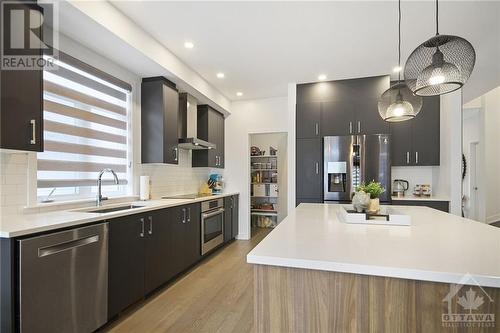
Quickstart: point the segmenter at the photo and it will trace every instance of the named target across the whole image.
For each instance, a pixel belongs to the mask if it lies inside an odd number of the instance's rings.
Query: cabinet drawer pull
[[[141,230],[140,234],[139,234],[142,239],[145,235],[145,219],[143,218],[140,219],[141,225]]]
[[[352,134],[352,130],[353,130],[352,126],[352,122],[349,122],[349,133]]]
[[[31,137],[30,144],[34,145],[35,143],[36,145],[36,121],[35,119],[31,119],[30,121],[31,129]]]
[[[153,220],[152,216],[150,216],[148,217],[149,223],[149,229],[148,234],[151,235],[153,234]]]
[[[186,223],[186,208],[182,208],[183,216],[182,223]]]
[[[409,164],[410,162],[410,154],[408,151],[406,154],[406,163]]]
[[[315,133],[317,137],[319,134],[319,125],[317,122],[315,125]]]
[[[186,209],[188,210],[187,222],[190,222],[191,220],[191,212],[190,208]]]
[[[415,163],[418,164],[419,162],[419,155],[417,150],[415,153]]]
[[[178,149],[176,146],[174,149],[174,161],[178,161]]]
[[[358,121],[358,135],[361,131],[361,123],[362,122]]]
[[[317,161],[315,164],[316,172],[316,174],[319,174],[319,164]]]

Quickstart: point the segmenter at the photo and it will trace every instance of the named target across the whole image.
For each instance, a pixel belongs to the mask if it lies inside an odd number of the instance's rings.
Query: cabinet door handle
[[[349,122],[349,133],[352,134],[352,128],[353,130],[352,126],[352,122]]]
[[[406,154],[406,163],[409,164],[410,162],[410,154],[408,151]]]
[[[315,164],[316,170],[316,174],[319,174],[319,164],[317,161]]]
[[[174,149],[174,161],[178,161],[178,149],[176,146]]]
[[[315,133],[317,137],[319,134],[319,125],[317,122],[315,125]]]
[[[190,222],[191,220],[191,208],[188,208],[187,211],[188,211],[187,222]]]
[[[34,145],[35,143],[36,145],[36,121],[35,119],[31,119],[30,121],[31,129],[31,137],[30,144]]]
[[[419,162],[419,155],[417,150],[415,153],[415,163],[418,164]]]
[[[184,208],[182,209],[183,213],[183,216],[182,223],[186,223],[186,208]]]
[[[361,123],[362,122],[358,121],[358,135],[361,131]]]
[[[140,219],[141,224],[141,228],[140,237],[143,238],[145,234],[145,219],[143,218]]]
[[[151,235],[153,234],[153,220],[152,216],[150,216],[148,217],[149,223],[149,229],[148,234]]]

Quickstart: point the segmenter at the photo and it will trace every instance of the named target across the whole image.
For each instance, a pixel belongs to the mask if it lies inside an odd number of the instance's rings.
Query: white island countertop
[[[391,206],[411,216],[412,226],[400,226],[349,224],[342,222],[337,214],[342,206],[331,204],[303,204],[295,209],[262,241],[247,255],[247,263],[360,274],[448,283],[459,283],[466,273],[470,274],[481,286],[500,288],[500,228],[498,228],[425,207],[403,206]]]
[[[10,238],[29,235],[64,228],[80,226],[86,224],[110,219],[123,216],[143,213],[154,210],[183,205],[234,195],[238,194],[238,192],[230,192],[226,193],[190,199],[160,199],[144,201],[125,202],[114,204],[103,204],[102,208],[122,206],[129,204],[140,206],[140,208],[129,209],[106,213],[86,212],[86,210],[97,209],[97,206],[70,210],[53,211],[51,212],[7,216],[0,216],[0,238]]]

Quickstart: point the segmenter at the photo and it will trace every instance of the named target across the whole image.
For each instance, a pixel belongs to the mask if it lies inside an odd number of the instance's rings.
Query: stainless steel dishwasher
[[[20,240],[19,245],[19,297],[20,331],[24,333],[33,332],[41,333],[45,332],[56,333],[60,332],[89,333],[94,331],[105,323],[107,318],[108,250],[108,223],[94,225]]]

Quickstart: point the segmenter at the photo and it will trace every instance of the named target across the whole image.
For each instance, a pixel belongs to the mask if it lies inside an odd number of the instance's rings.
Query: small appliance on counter
[[[223,179],[222,175],[218,174],[212,174],[209,176],[208,185],[211,190],[212,190],[212,194],[221,194],[224,186]]]
[[[422,197],[422,196],[426,197],[430,197],[432,193],[431,185],[425,184],[416,184],[414,188],[413,195],[418,197]]]
[[[392,195],[396,197],[400,198],[405,196],[405,192],[409,189],[409,183],[407,180],[401,179],[395,179],[393,183],[392,190]]]

